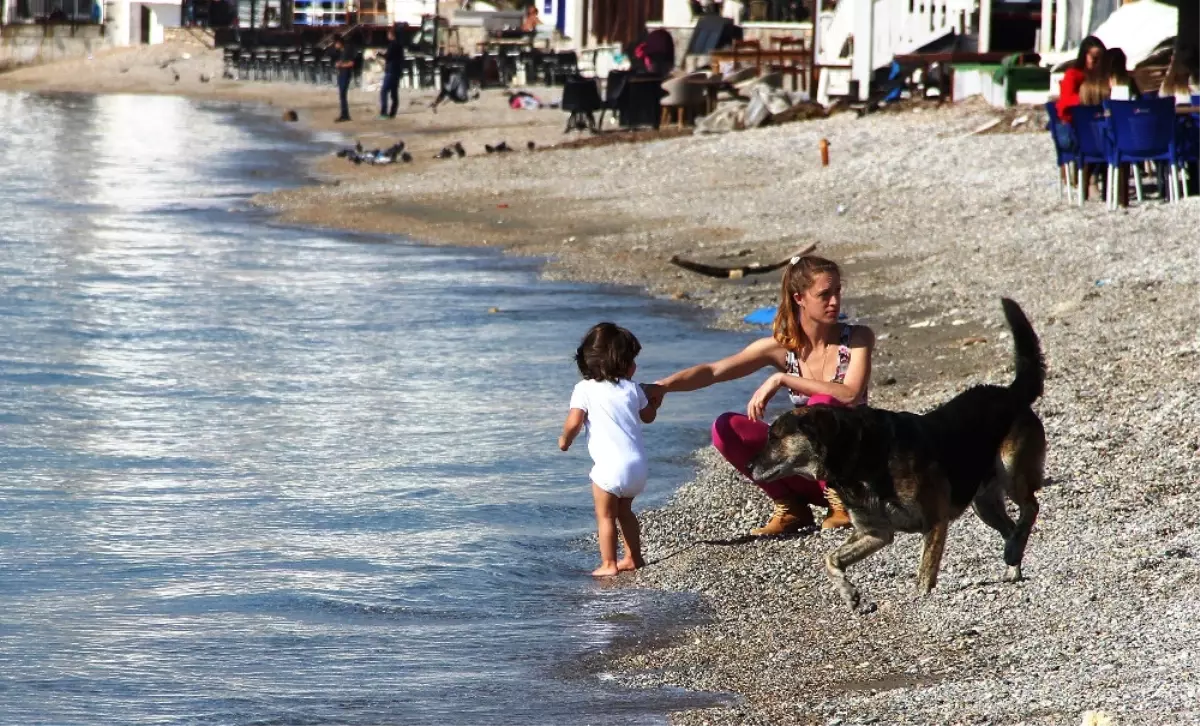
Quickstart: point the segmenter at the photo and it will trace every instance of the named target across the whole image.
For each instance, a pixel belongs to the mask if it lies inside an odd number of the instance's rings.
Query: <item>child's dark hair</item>
[[[592,327],[584,337],[576,352],[575,360],[582,376],[587,379],[615,382],[627,377],[628,372],[641,348],[639,341],[631,332],[610,322],[602,322]]]

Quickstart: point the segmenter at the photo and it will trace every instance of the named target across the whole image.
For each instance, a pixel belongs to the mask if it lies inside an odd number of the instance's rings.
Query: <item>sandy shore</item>
[[[979,105],[829,119],[735,134],[528,153],[523,142],[561,140],[561,112],[511,112],[491,93],[478,104],[437,115],[411,113],[393,122],[355,121],[352,135],[401,136],[424,153],[411,165],[367,169],[329,158],[317,163],[328,184],[270,195],[260,201],[295,222],[407,235],[432,243],[493,245],[548,258],[547,275],[634,285],[710,308],[726,326],[777,298],[777,276],[716,282],[669,265],[672,253],[726,264],[779,259],[810,242],[845,266],[848,312],[874,327],[879,340],[871,402],[882,407],[922,411],[975,382],[1007,382],[1012,352],[997,298],[1011,295],[1024,306],[1042,339],[1051,371],[1039,411],[1051,438],[1042,513],[1029,545],[1023,583],[1001,584],[1000,542],[969,513],[952,528],[938,590],[926,598],[913,594],[919,539],[907,536],[851,573],[881,610],[865,618],[848,613],[826,582],[821,563],[842,533],[745,543],[737,538],[766,517],[769,502],[706,449],[697,455],[697,474],[665,509],[644,515],[650,566],[618,584],[701,592],[712,620],[679,641],[611,656],[611,669],[632,686],[672,685],[741,694],[737,706],[676,715],[683,724],[1078,724],[1087,710],[1105,711],[1116,724],[1179,724],[1199,722],[1200,516],[1194,502],[1200,487],[1200,246],[1200,199],[1171,205],[1149,202],[1112,214],[1095,202],[1082,209],[1058,201],[1049,140],[1035,117],[1023,126],[1035,133],[971,134],[997,113]],[[183,92],[298,108],[304,122],[326,129],[334,100],[308,88],[208,82]],[[68,73],[47,67],[0,76],[0,87],[73,89]],[[462,138],[469,157],[438,162],[427,157],[448,140]],[[498,157],[480,151],[502,137],[523,151]],[[163,82],[140,82],[89,90],[154,92]],[[831,141],[832,164],[819,166],[817,142]],[[96,60],[119,66],[127,55]]]
[[[403,137],[418,161],[429,161],[440,148],[459,140],[473,153],[484,153],[484,145],[505,141],[524,150],[528,141],[541,145],[561,141],[564,116],[556,110],[520,111],[509,109],[502,94],[492,91],[478,101],[464,105],[445,103],[435,115],[426,109],[436,95],[428,91],[402,91],[398,116],[394,119],[379,119],[378,73],[365,73],[363,88],[350,89],[351,123],[334,123],[339,112],[336,87],[297,83],[270,83],[223,78],[222,51],[208,49],[198,44],[167,44],[109,49],[93,57],[19,69],[0,74],[0,90],[17,91],[153,94],[172,94],[204,99],[233,101],[276,110],[281,117],[285,110],[295,110],[303,126],[322,132],[334,132],[362,142],[368,148],[388,146]],[[530,89],[546,101],[557,101],[561,93],[551,89]]]

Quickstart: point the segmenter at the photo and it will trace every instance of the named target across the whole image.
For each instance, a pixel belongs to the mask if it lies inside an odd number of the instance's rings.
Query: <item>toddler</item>
[[[591,574],[596,577],[612,576],[621,571],[642,567],[639,523],[631,508],[633,499],[644,490],[648,476],[641,426],[654,420],[661,396],[649,400],[643,388],[631,380],[636,369],[635,359],[642,346],[631,332],[606,321],[590,328],[577,350],[575,360],[584,379],[575,386],[558,446],[566,452],[586,423],[588,427],[588,448],[594,464],[590,474],[596,513],[601,564]],[[617,522],[625,545],[625,557],[617,561]]]

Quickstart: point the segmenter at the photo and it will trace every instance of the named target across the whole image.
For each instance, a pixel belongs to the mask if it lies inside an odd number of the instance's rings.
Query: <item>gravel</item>
[[[711,260],[749,248],[753,259],[772,260],[810,240],[847,268],[847,307],[879,335],[872,403],[887,408],[924,411],[974,383],[1010,381],[1012,352],[997,297],[1020,301],[1042,339],[1049,366],[1045,397],[1036,405],[1050,436],[1041,514],[1028,546],[1022,583],[1002,583],[1001,541],[969,513],[952,526],[938,588],[928,597],[914,594],[920,538],[909,535],[849,572],[880,610],[866,617],[849,613],[826,580],[821,561],[845,533],[808,533],[797,538],[745,541],[741,536],[768,517],[769,501],[707,449],[696,454],[696,474],[664,509],[643,513],[649,567],[622,580],[631,587],[699,592],[712,619],[675,641],[611,656],[622,681],[637,687],[674,686],[742,695],[734,706],[675,714],[679,724],[1077,724],[1104,712],[1116,725],[1200,723],[1200,506],[1200,325],[1199,199],[1168,205],[1152,200],[1115,213],[1095,201],[1081,209],[1058,200],[1049,137],[1041,133],[971,134],[996,113],[973,103],[937,110],[827,119],[741,133],[478,160],[318,190],[328,202],[353,206],[368,198],[440,200],[447,206],[503,195],[545,212],[506,240],[518,252],[555,256],[547,274],[640,285],[657,295],[687,297],[714,311],[725,326],[777,296],[777,280],[714,281],[681,272],[663,261],[676,252]],[[603,217],[606,212],[627,222],[567,244],[563,229]],[[830,139],[832,164],[824,169],[816,162],[819,139]],[[271,202],[283,210],[312,201],[298,196]]]

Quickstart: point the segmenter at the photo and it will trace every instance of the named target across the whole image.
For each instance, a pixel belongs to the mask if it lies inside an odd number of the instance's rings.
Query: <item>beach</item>
[[[174,62],[180,81],[159,66],[181,50],[155,47],[0,75],[0,89],[180,94],[297,109],[303,123],[364,140],[404,138],[417,159],[413,164],[368,169],[325,156],[314,163],[315,185],[261,196],[258,202],[290,222],[412,236],[430,244],[485,245],[545,258],[548,277],[636,286],[656,296],[689,301],[713,312],[716,325],[735,327],[745,313],[778,300],[778,274],[715,281],[669,264],[672,254],[725,266],[777,261],[810,244],[844,266],[847,313],[877,333],[871,404],[920,413],[975,383],[1007,383],[1012,375],[1012,348],[998,303],[1002,295],[1019,301],[1041,338],[1049,369],[1045,395],[1036,405],[1050,440],[1041,513],[1027,549],[1024,582],[1002,583],[1001,542],[970,513],[952,525],[938,588],[928,597],[914,593],[919,538],[907,535],[849,572],[880,610],[866,617],[850,613],[827,583],[822,558],[844,538],[843,532],[754,541],[738,539],[767,518],[770,502],[708,449],[696,453],[696,474],[666,507],[643,516],[648,568],[616,579],[619,586],[697,592],[710,621],[669,643],[629,644],[599,656],[622,681],[636,687],[667,685],[739,695],[733,706],[676,714],[680,724],[1075,724],[1089,711],[1103,711],[1116,724],[1185,724],[1199,720],[1196,642],[1200,612],[1200,517],[1194,502],[1200,483],[1200,337],[1195,310],[1200,298],[1200,199],[1167,206],[1152,200],[1115,213],[1097,201],[1078,208],[1058,198],[1051,144],[1032,108],[1025,123],[974,133],[999,113],[975,102],[854,117],[853,113],[748,132],[567,149],[542,148],[563,139],[561,111],[509,111],[497,92],[434,116],[416,106],[393,122],[370,120],[370,94],[362,91],[353,124],[333,126],[335,91],[219,80],[219,53],[197,50]],[[467,159],[433,160],[438,147],[462,140]],[[488,156],[481,146],[502,140],[519,151]],[[831,165],[820,166],[819,140],[830,142]]]

